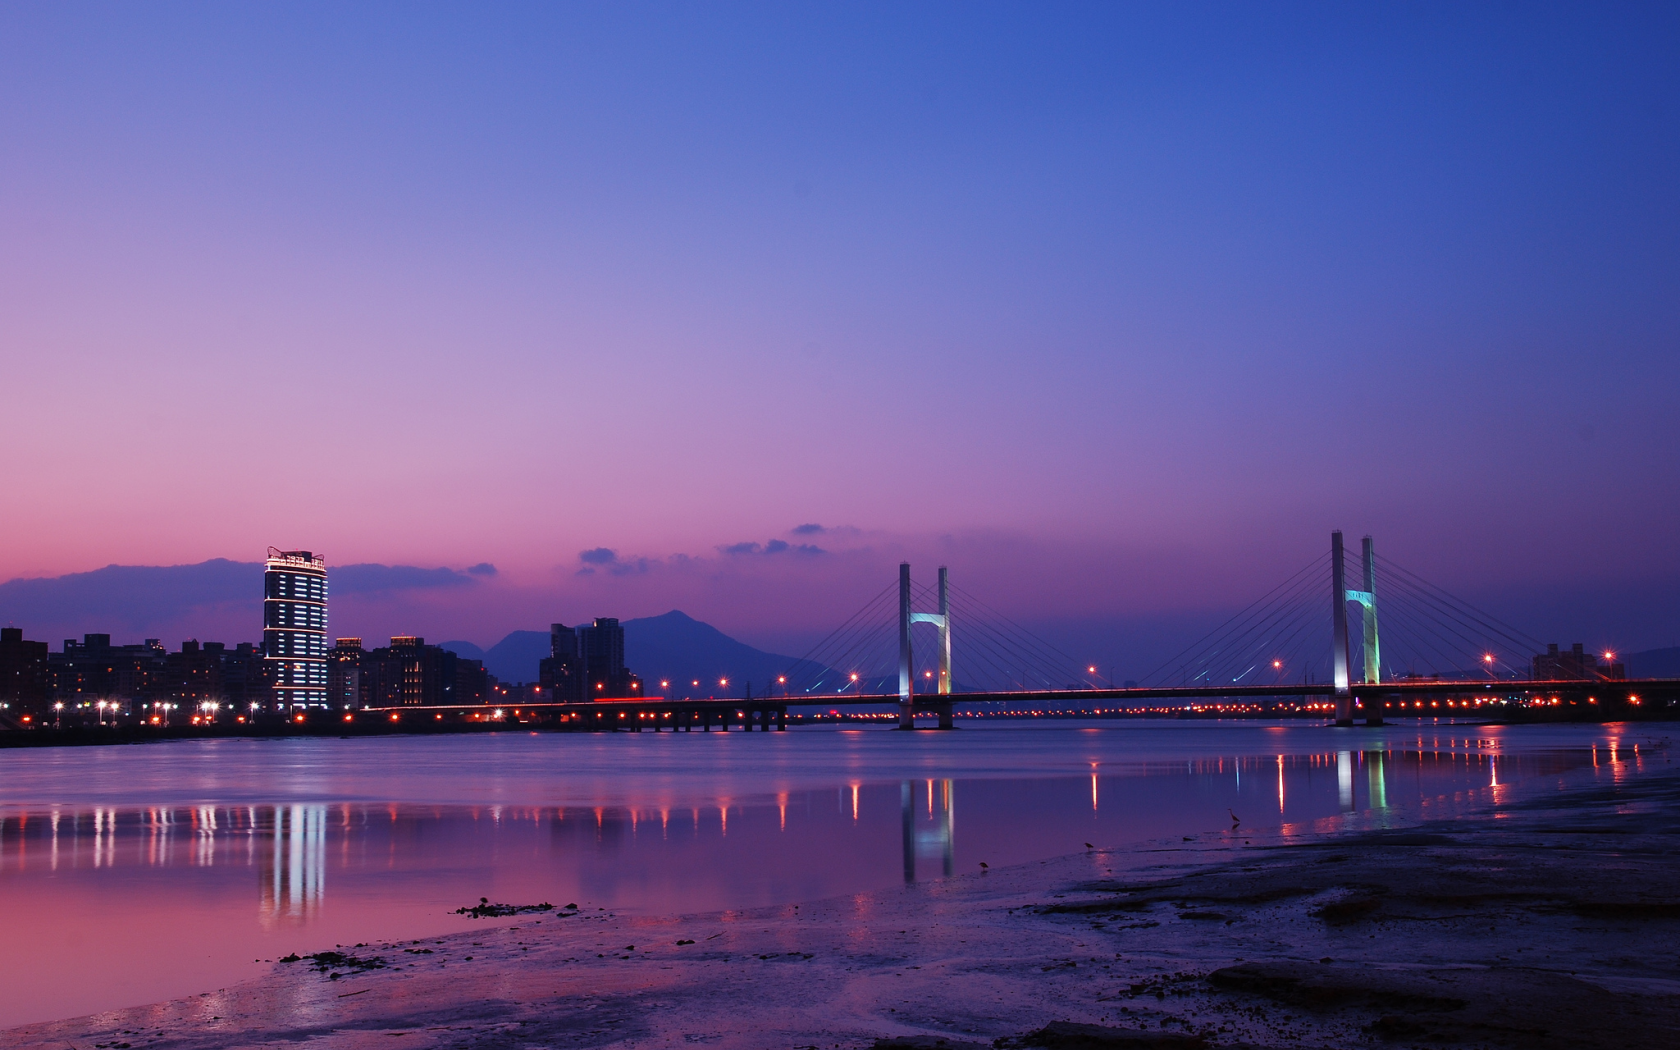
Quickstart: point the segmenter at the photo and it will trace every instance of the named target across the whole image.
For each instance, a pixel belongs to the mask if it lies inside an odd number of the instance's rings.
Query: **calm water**
[[[0,1027],[170,998],[258,976],[277,955],[353,943],[458,931],[472,922],[450,912],[480,899],[655,913],[701,911],[807,900],[1073,853],[1087,844],[1133,847],[1141,863],[1152,846],[1297,839],[1349,828],[1402,823],[1515,800],[1588,778],[1629,776],[1669,758],[1647,730],[1632,726],[1461,727],[1442,723],[1337,731],[1319,726],[1125,721],[1093,723],[992,723],[945,734],[811,728],[783,733],[566,735],[176,742],[142,746],[0,751],[0,887],[7,919],[0,928]]]

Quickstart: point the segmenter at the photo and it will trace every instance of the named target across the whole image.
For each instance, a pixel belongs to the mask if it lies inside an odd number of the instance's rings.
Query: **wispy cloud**
[[[620,558],[616,550],[604,547],[598,547],[580,552],[578,557],[584,566],[576,571],[576,575],[581,576],[595,575],[598,570],[602,570],[614,576],[645,575],[658,560],[645,557]]]
[[[822,548],[811,544],[791,544],[781,539],[772,539],[762,544],[752,540],[718,547],[719,552],[730,557],[755,556],[772,556],[784,554],[795,556],[815,556],[829,553]]]

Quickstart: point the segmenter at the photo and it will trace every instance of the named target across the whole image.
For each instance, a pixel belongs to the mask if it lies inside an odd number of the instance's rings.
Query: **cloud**
[[[815,523],[805,523],[795,527],[790,531],[794,535],[819,535],[828,531],[823,525]]]
[[[18,578],[0,584],[0,621],[25,627],[26,631],[55,630],[67,634],[97,632],[148,634],[179,626],[183,621],[227,623],[230,630],[254,635],[261,630],[263,564],[214,559],[199,564],[170,566],[132,566],[112,565],[93,571],[41,578]],[[444,568],[429,569],[368,563],[328,567],[330,592],[334,598],[452,590],[474,585],[481,576]]]
[[[810,556],[827,554],[825,549],[809,544],[800,544],[794,545],[779,539],[773,539],[763,544],[751,540],[719,547],[720,553],[732,557],[759,555],[770,556],[787,553],[799,556]]]
[[[330,593],[334,595],[375,594],[397,591],[445,589],[469,585],[477,581],[465,573],[446,568],[425,569],[413,566],[389,566],[373,562],[328,568]]]
[[[600,547],[580,552],[579,559],[585,565],[575,573],[579,576],[595,575],[598,566],[614,576],[640,575],[647,573],[657,560],[644,557],[620,559],[615,549]]]
[[[169,620],[180,610],[247,601],[261,608],[263,565],[215,559],[184,566],[109,566],[93,571],[43,578],[18,578],[0,584],[0,619],[26,627],[33,623],[82,624],[95,631],[112,629],[143,630],[148,623]]]
[[[466,573],[477,576],[492,577],[498,575],[498,570],[493,564],[486,562],[483,562],[470,566],[466,569]]]

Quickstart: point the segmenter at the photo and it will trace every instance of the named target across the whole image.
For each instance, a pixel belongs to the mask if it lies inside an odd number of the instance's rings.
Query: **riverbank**
[[[335,1047],[573,1046],[868,1047],[880,1039],[944,1038],[950,1047],[1029,1037],[1044,1045],[1077,1045],[1044,1027],[1054,1022],[1112,1029],[1101,1045],[1319,1046],[1441,1044],[1498,1047],[1668,1047],[1680,1040],[1680,778],[1664,750],[1646,755],[1645,772],[1444,823],[1267,848],[1245,846],[1239,829],[1124,854],[1099,849],[1050,861],[795,906],[650,919],[603,912],[524,915],[423,942],[296,946],[299,952],[337,951],[356,960],[274,962],[270,976],[182,1000],[7,1031],[7,1047],[231,1047],[310,1043]],[[1140,1030],[1157,1037],[1148,1044],[1124,1041]]]
[[[171,740],[341,738],[476,735],[501,732],[547,732],[570,733],[643,731],[625,729],[599,730],[580,725],[514,718],[492,718],[476,712],[471,718],[431,721],[390,722],[383,719],[290,721],[164,726],[147,725],[39,727],[23,729],[0,729],[0,748],[72,747],[140,744]],[[976,725],[1015,721],[1028,723],[1149,721],[1284,723],[1315,724],[1334,729],[1321,713],[1275,712],[1236,713],[1186,712],[1181,714],[1068,711],[1031,714],[1006,712],[957,713],[956,722]],[[1619,710],[1594,718],[1571,712],[1533,711],[1492,718],[1482,714],[1391,717],[1389,726],[1484,726],[1645,724],[1671,722],[1680,717],[1680,708],[1654,707],[1643,710]],[[785,723],[792,727],[848,725],[891,728],[897,714],[797,713],[789,713]],[[648,725],[647,732],[673,732],[673,727]],[[711,731],[741,731],[738,723],[730,729],[715,724]],[[917,730],[935,729],[931,718]]]

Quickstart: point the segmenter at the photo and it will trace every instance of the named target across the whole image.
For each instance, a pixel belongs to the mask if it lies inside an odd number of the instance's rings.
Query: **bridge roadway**
[[[680,700],[649,698],[570,703],[509,704],[494,709],[503,720],[516,721],[531,715],[579,731],[642,730],[728,731],[737,726],[745,730],[785,730],[788,707],[899,706],[898,694],[831,694],[819,696],[690,699]],[[1350,693],[1360,699],[1536,699],[1602,700],[1607,704],[1666,704],[1680,699],[1680,679],[1561,681],[1432,680],[1410,679],[1350,686]],[[914,695],[916,711],[939,713],[943,725],[949,722],[951,705],[993,703],[1058,705],[1100,702],[1178,701],[1188,706],[1192,701],[1294,697],[1333,698],[1334,688],[1328,683],[1262,685],[1141,687],[1109,689],[1041,690]],[[490,705],[366,709],[359,714],[403,721],[422,719],[490,720]]]

